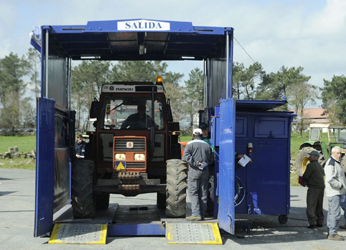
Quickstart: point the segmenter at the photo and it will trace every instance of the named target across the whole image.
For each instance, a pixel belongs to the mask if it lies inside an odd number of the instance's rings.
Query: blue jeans
[[[328,210],[327,221],[328,233],[331,234],[337,234],[337,227],[338,221],[341,217],[340,205],[340,201],[341,195],[335,195],[337,196],[328,197]]]
[[[340,203],[340,205],[344,212],[345,226],[346,224],[346,199],[345,201]]]

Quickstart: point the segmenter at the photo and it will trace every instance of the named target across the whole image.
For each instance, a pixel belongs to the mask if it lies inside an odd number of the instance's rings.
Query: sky
[[[173,21],[184,21],[191,22],[195,26],[210,26],[233,27],[235,39],[234,44],[234,61],[242,63],[247,67],[255,61],[260,62],[267,73],[279,71],[281,66],[290,67],[304,67],[303,75],[311,76],[309,83],[323,88],[323,79],[330,81],[334,75],[345,75],[346,55],[346,0],[215,0],[211,1],[197,0],[187,0],[162,1],[152,0],[148,1],[138,0],[31,0],[0,0],[0,59],[12,52],[20,56],[26,54],[31,45],[29,35],[34,26],[49,25],[86,25],[88,21],[131,19],[140,18]],[[195,67],[202,67],[202,62],[173,62],[169,64],[168,70],[185,74],[184,80],[187,80],[188,74]],[[320,101],[316,105],[321,105]]]

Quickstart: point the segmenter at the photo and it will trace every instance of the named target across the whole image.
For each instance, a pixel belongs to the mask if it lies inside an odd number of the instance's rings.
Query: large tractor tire
[[[306,147],[302,149],[301,150],[297,157],[296,162],[296,171],[298,176],[302,176],[304,173],[306,169],[306,167],[308,163],[307,160],[308,162],[307,158],[309,158],[309,153],[315,150],[314,148],[310,147]]]
[[[166,217],[175,217],[173,218],[184,217],[186,214],[186,201],[187,193],[186,195],[187,185],[187,169],[186,164],[184,161],[177,159],[167,160],[167,177],[166,200]]]
[[[73,162],[72,169],[72,202],[73,214],[74,218],[90,218],[94,217],[95,213],[95,208],[93,192],[93,178],[94,162],[90,160],[77,159]]]

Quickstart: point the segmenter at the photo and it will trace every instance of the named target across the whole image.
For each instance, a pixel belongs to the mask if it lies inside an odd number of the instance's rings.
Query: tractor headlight
[[[139,161],[144,161],[145,159],[145,155],[143,154],[134,154],[134,160]]]
[[[115,160],[121,161],[125,161],[126,159],[126,158],[125,154],[115,154]]]

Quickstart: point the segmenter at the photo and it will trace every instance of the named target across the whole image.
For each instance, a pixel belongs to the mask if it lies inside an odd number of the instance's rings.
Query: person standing
[[[331,240],[344,241],[344,237],[337,234],[337,223],[341,216],[340,205],[340,200],[342,195],[346,193],[346,181],[344,173],[342,168],[340,164],[341,152],[341,147],[336,146],[331,149],[331,156],[326,163],[324,170],[325,170],[325,192],[328,199],[328,214],[327,218],[328,234],[328,239]]]
[[[84,158],[85,154],[85,149],[86,143],[87,142],[83,141],[83,138],[81,134],[78,134],[77,137],[77,141],[75,143],[74,150],[75,148],[75,153],[77,158]]]
[[[215,173],[215,165],[211,163],[208,167],[209,173],[208,185],[207,200],[207,210],[205,215],[208,216],[214,216],[214,197]],[[202,131],[202,139],[207,143],[208,143],[212,150],[213,154],[213,160],[214,158],[214,148],[211,143],[209,137],[209,128],[207,124],[205,123],[200,123],[199,127]]]
[[[344,212],[344,218],[345,222],[344,222],[345,224],[344,225],[340,225],[339,229],[346,229],[346,197],[345,197],[346,195],[343,195],[345,196],[341,198],[341,202],[340,205],[342,209]],[[344,158],[346,158],[346,142],[344,142],[343,146],[343,150],[345,154],[343,157]],[[346,178],[346,164],[345,164],[346,162],[345,161],[343,166],[342,164],[342,167]]]
[[[188,142],[185,148],[183,156],[183,160],[187,162],[189,166],[188,173],[188,187],[191,204],[192,215],[186,218],[186,220],[191,221],[198,221],[203,220],[207,210],[207,201],[208,185],[209,173],[208,166],[213,163],[213,156],[211,148],[208,143],[202,140],[202,131],[199,127],[193,130],[193,140]]]
[[[318,162],[319,154],[316,150],[309,153],[309,158],[310,162],[307,167],[302,177],[307,184],[308,188],[306,200],[307,204],[307,208],[306,212],[309,224],[308,228],[322,227],[324,219],[323,208],[323,200],[325,184],[324,183],[324,171],[322,167]]]

